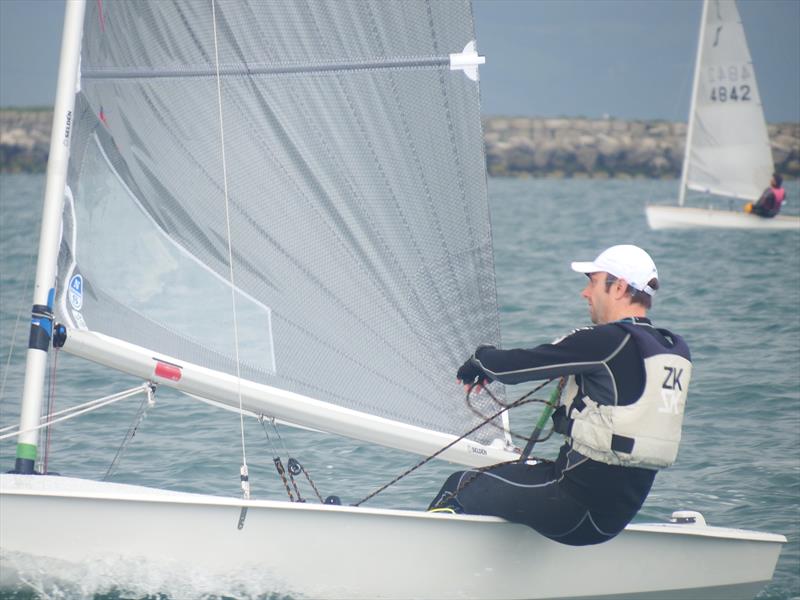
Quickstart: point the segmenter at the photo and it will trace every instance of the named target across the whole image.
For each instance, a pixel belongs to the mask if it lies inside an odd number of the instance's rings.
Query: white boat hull
[[[476,598],[480,599],[601,598],[706,598],[751,599],[772,577],[784,536],[695,525],[633,525],[612,541],[596,546],[576,548],[551,542],[527,528],[497,518],[227,498],[52,476],[25,476],[5,474],[0,475],[0,548],[6,580],[12,570],[25,579],[27,570],[43,569],[37,562],[60,561],[78,566],[97,561],[104,565],[163,565],[229,581],[231,573],[256,573],[270,582],[270,591],[326,599]],[[248,508],[244,528],[237,529],[242,505]],[[580,577],[571,576],[580,565]]]
[[[654,230],[663,229],[710,228],[781,230],[800,230],[800,217],[794,216],[779,215],[773,218],[765,218],[739,211],[709,208],[708,209],[682,206],[648,205],[646,209],[646,215],[649,227]]]

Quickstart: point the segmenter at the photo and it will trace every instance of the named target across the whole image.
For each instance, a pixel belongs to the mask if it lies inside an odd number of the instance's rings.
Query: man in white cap
[[[590,278],[581,295],[588,300],[593,326],[579,329],[558,340],[529,349],[500,350],[492,346],[480,346],[458,371],[457,378],[468,387],[498,381],[507,384],[566,377],[561,406],[553,414],[554,429],[567,437],[556,460],[531,463],[524,459],[483,469],[457,472],[450,476],[430,506],[430,510],[495,515],[530,526],[549,538],[570,545],[596,544],[613,538],[635,517],[649,492],[658,469],[672,465],[677,456],[682,422],[692,365],[688,348],[679,336],[654,326],[645,315],[659,286],[656,266],[645,250],[628,244],[610,247],[590,262],[572,262],[572,269]]]

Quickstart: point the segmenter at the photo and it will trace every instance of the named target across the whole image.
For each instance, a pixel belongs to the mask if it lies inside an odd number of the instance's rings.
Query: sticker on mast
[[[75,310],[79,310],[82,308],[83,296],[83,280],[81,274],[75,274],[70,280],[68,288],[68,296],[70,304]]]

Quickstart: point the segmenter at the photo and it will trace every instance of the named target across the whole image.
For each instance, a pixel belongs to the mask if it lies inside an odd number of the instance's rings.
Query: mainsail
[[[705,3],[697,62],[684,169],[684,185],[691,189],[726,196],[748,199],[756,199],[769,182],[774,166],[761,101],[742,23],[734,0],[710,0]],[[685,188],[681,186],[681,200]]]
[[[173,2],[102,2],[87,4],[58,273],[56,315],[70,330],[95,332],[205,368],[382,418],[453,435],[461,435],[481,420],[464,406],[463,393],[455,383],[455,369],[478,343],[499,343],[500,338],[477,82],[451,67],[450,55],[460,53],[475,36],[468,2],[354,0],[308,1],[181,0]],[[484,445],[504,435],[494,427],[483,427],[470,438]],[[477,402],[478,412],[488,414],[497,408]]]

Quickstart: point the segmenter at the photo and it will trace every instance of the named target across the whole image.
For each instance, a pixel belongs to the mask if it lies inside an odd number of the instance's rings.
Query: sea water
[[[681,448],[676,465],[660,473],[637,521],[665,521],[675,509],[699,510],[710,524],[785,534],[787,538],[773,580],[758,598],[782,600],[800,597],[800,232],[713,231],[649,231],[643,214],[646,201],[668,202],[678,194],[676,181],[515,180],[491,179],[489,186],[503,347],[530,346],[551,340],[589,322],[586,302],[579,296],[585,279],[568,269],[570,260],[591,260],[602,248],[619,243],[639,244],[650,252],[658,265],[661,284],[651,315],[656,324],[683,334],[692,349],[694,369]],[[111,480],[193,492],[238,496],[241,441],[238,417],[161,388],[156,402],[117,464]],[[0,175],[0,427],[16,424],[18,418],[44,180],[43,176]],[[245,438],[254,498],[286,498],[271,462],[274,452],[300,459],[322,494],[338,494],[345,503],[356,502],[417,462],[419,457],[339,438],[283,428],[268,441],[257,422],[246,422]],[[144,572],[132,565],[82,565],[79,571],[24,572],[25,582],[1,593],[17,598],[232,598],[271,597],[270,582],[255,572],[234,583],[151,570]],[[95,479],[103,478],[142,403],[140,396],[54,427],[50,444],[48,470]],[[56,410],[135,386],[139,381],[59,353],[55,373],[48,380]],[[433,461],[380,493],[367,506],[423,509],[453,467]],[[13,467],[14,440],[0,442],[0,469]],[[789,182],[787,213],[800,213],[800,185]],[[535,454],[552,457],[559,446],[555,439],[537,446]],[[300,490],[311,500],[314,492],[307,485]],[[524,424],[536,418],[529,413],[518,420]]]

